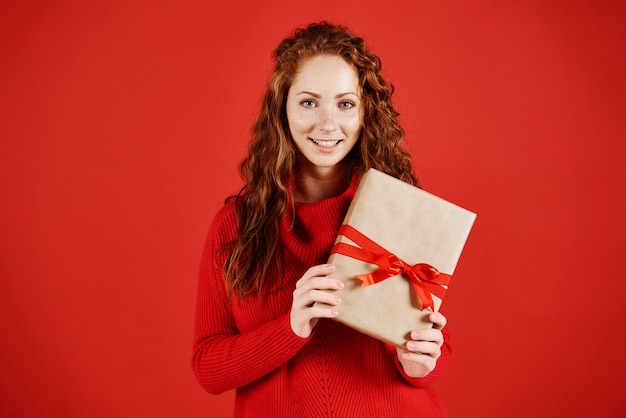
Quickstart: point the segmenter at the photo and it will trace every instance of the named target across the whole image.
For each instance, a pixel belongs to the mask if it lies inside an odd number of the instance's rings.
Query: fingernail
[[[327,266],[327,270],[330,271],[334,270],[335,266],[331,264],[330,264]]]
[[[331,310],[331,315],[334,316],[338,316],[338,311],[334,309]]]
[[[341,301],[342,301],[340,297],[336,296],[335,299],[336,303],[341,303]]]
[[[415,348],[415,344],[410,342],[408,343],[407,344],[407,349],[412,350],[416,349]]]
[[[337,286],[340,290],[341,289],[344,287],[344,283],[341,281],[337,281]]]

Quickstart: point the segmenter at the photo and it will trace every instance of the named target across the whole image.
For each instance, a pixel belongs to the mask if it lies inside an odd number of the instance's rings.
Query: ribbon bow
[[[434,304],[431,294],[443,299],[450,281],[451,276],[440,272],[434,267],[425,263],[419,263],[412,266],[379,245],[353,227],[343,223],[337,235],[342,235],[354,242],[357,247],[343,242],[336,243],[333,247],[331,253],[337,253],[369,263],[377,265],[379,269],[371,273],[357,275],[355,278],[361,281],[361,286],[373,285],[391,277],[403,274],[407,275],[411,285],[422,302],[422,309],[430,308],[434,311]]]

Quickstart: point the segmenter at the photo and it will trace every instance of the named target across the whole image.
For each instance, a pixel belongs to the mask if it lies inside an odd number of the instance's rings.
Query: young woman
[[[431,313],[432,329],[412,331],[411,340],[402,349],[392,347],[329,319],[341,315],[341,301],[328,291],[341,288],[344,284],[333,277],[333,266],[325,263],[361,175],[371,167],[418,186],[409,154],[401,147],[404,133],[391,102],[393,87],[381,77],[379,58],[368,51],[363,40],[342,27],[324,22],[301,28],[279,44],[273,54],[276,62],[246,156],[239,169],[246,184],[238,195],[228,199],[211,224],[201,264],[192,365],[200,384],[212,394],[236,389],[235,417],[446,417],[445,407],[429,386],[446,368],[451,352],[443,329],[447,319],[440,313]],[[315,307],[314,302],[324,302],[332,308]]]

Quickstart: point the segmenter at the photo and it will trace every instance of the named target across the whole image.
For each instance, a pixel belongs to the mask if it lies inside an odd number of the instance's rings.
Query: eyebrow
[[[316,98],[320,98],[321,96],[320,94],[312,92],[306,91],[303,91],[296,93],[296,96],[301,95],[308,95],[312,96]],[[359,97],[359,95],[353,92],[346,92],[335,95],[335,98],[340,98],[349,95],[353,95]]]

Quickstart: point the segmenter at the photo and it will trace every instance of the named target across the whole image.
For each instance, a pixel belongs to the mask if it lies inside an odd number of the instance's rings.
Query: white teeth
[[[328,148],[332,147],[336,145],[341,141],[339,140],[318,140],[312,139],[313,142],[320,146],[324,147],[328,147]]]

